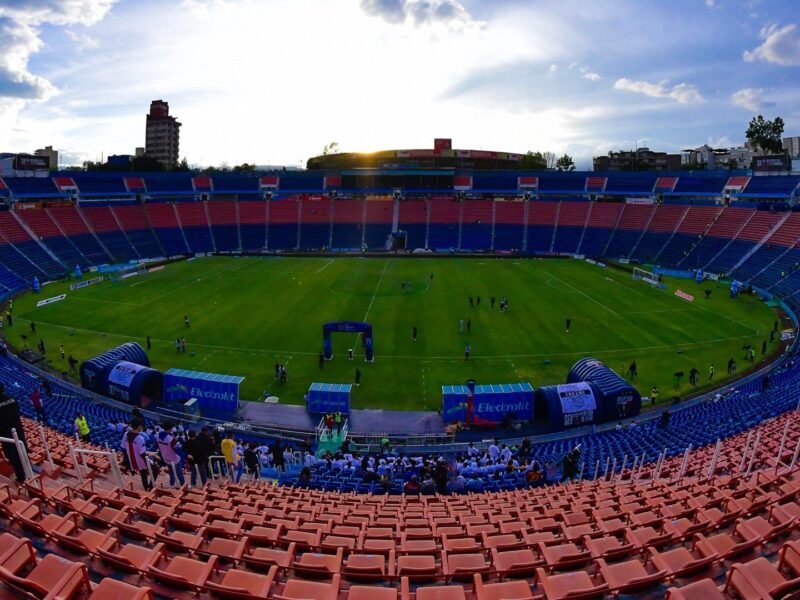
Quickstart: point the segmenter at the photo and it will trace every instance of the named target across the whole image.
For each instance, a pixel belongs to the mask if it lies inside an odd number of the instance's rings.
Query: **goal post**
[[[647,270],[636,267],[633,268],[632,275],[632,279],[635,281],[643,281],[651,285],[656,286],[660,285],[659,279],[657,275]]]

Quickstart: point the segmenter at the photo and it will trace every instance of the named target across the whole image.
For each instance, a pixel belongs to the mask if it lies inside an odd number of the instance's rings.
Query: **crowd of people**
[[[382,444],[381,453],[360,453],[344,448],[339,452],[325,454],[321,459],[307,453],[299,479],[300,487],[313,487],[314,474],[325,476],[340,475],[344,478],[354,476],[371,485],[376,492],[388,492],[400,484],[403,493],[415,495],[422,494],[447,494],[484,491],[487,483],[511,475],[522,476],[529,485],[537,485],[575,478],[579,476],[581,461],[580,446],[573,448],[561,460],[541,464],[531,456],[532,443],[525,437],[519,445],[510,446],[495,440],[486,449],[479,449],[472,442],[468,446],[466,452],[458,454],[449,460],[443,455],[425,455],[411,456],[394,452],[388,444]]]
[[[285,472],[286,464],[294,459],[294,449],[288,444],[277,439],[270,445],[235,438],[234,433],[203,426],[198,431],[168,422],[157,425],[146,426],[140,412],[135,411],[127,425],[123,422],[108,423],[109,429],[121,435],[119,448],[122,452],[125,471],[132,473],[138,473],[146,490],[151,489],[161,474],[166,471],[170,486],[186,484],[186,470],[192,486],[205,484],[208,479],[216,475],[227,477],[237,484],[245,474],[253,480],[260,479],[262,468],[271,467]],[[82,414],[76,420],[76,430],[80,435],[79,424]]]

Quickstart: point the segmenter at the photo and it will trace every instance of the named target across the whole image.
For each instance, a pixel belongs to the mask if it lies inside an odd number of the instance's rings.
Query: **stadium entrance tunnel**
[[[129,342],[83,362],[80,369],[81,387],[101,395],[108,396],[131,405],[145,407],[161,401],[163,394],[163,375],[160,371],[150,368],[150,361],[145,351],[138,343]]]
[[[557,432],[570,428],[621,420],[639,415],[641,408],[641,396],[635,388],[619,375],[600,361],[593,358],[583,358],[570,369],[566,384],[545,386],[536,390],[534,397],[534,413],[536,422],[546,423],[548,432]]]
[[[337,332],[348,333],[359,333],[366,362],[373,362],[374,358],[373,335],[372,325],[368,323],[362,322],[341,321],[339,322],[331,322],[323,324],[323,343],[324,359],[331,360],[333,356],[331,333]]]

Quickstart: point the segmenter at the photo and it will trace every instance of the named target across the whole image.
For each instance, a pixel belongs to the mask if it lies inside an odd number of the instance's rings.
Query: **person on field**
[[[464,332],[465,323],[464,319],[461,319],[459,322],[459,332],[462,333]]]
[[[708,379],[710,380],[713,379],[715,371],[714,365],[713,364],[709,366],[709,375]]]
[[[184,315],[184,322],[185,328],[190,328],[190,319],[188,315]]]
[[[478,307],[479,308],[481,300],[481,298],[482,297],[478,296],[476,298],[476,307]]]
[[[416,326],[413,326],[412,329],[412,341],[416,342],[417,341],[417,337],[418,331]]]
[[[474,308],[474,304],[473,297],[471,296],[469,296],[469,304],[470,308]]]
[[[494,310],[496,299],[493,295],[489,297],[490,301],[490,307]]]
[[[630,379],[635,379],[638,374],[638,369],[637,365],[635,361],[633,361],[629,366],[628,370],[628,374]]]
[[[471,352],[471,348],[470,344],[467,344],[465,347],[465,352],[464,350],[465,357],[465,361],[468,361]]]
[[[767,350],[767,345],[768,343],[765,339],[762,343],[761,354],[764,355],[765,355]]]
[[[361,374],[360,369],[356,368],[355,372],[354,383],[355,386],[360,386]]]
[[[658,387],[654,385],[652,388],[651,393],[651,404],[656,404],[658,399],[659,392],[657,388]]]
[[[340,435],[341,434],[343,419],[341,411],[337,411],[334,416],[334,421],[336,425],[337,430],[337,434]]]
[[[71,355],[70,354],[68,358],[69,372],[77,375],[77,365],[78,361]]]
[[[63,343],[59,345],[59,350],[62,362],[65,358],[65,349]]]
[[[185,337],[182,337],[180,341],[181,351],[183,353],[185,353],[187,348],[187,341]]]
[[[696,386],[697,384],[697,380],[699,373],[699,371],[694,367],[690,370],[689,375],[689,381],[691,385]]]
[[[468,334],[471,333],[471,319],[467,319],[467,323],[466,328],[467,326],[467,332]]]
[[[150,338],[149,334],[146,339],[146,346],[148,351],[150,351],[152,348],[151,336]]]
[[[565,325],[566,333],[570,333],[571,321],[571,320],[569,317],[565,319]]]
[[[177,353],[180,353],[181,349],[181,347],[180,338],[176,338],[175,343],[175,348]]]

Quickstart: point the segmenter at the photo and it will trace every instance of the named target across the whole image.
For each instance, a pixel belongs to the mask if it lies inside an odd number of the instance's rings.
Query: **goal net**
[[[653,273],[643,269],[635,267],[632,273],[632,279],[635,281],[643,281],[649,284],[654,286],[658,286],[659,284],[658,276]]]

